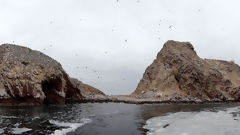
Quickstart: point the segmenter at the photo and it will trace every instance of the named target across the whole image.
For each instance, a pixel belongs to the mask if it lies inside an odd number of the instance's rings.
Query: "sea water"
[[[225,104],[201,104],[197,105],[177,104],[153,105],[149,104],[141,105],[114,103],[85,103],[83,104],[50,105],[46,105],[31,107],[0,107],[0,134],[7,135],[11,134],[34,135],[139,135],[143,134],[154,135],[231,135],[238,135],[240,132],[240,108],[238,103]]]

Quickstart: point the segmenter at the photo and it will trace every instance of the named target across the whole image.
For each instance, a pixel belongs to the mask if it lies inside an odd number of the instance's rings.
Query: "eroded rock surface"
[[[149,98],[161,100],[180,101],[224,101],[231,100],[235,101],[240,99],[240,67],[232,62],[217,60],[203,59],[199,57],[195,51],[193,46],[187,42],[183,42],[169,41],[164,44],[162,50],[158,54],[156,59],[154,61],[146,70],[136,90],[130,95],[139,99]]]
[[[0,105],[31,105],[47,103],[63,103],[67,100],[81,100],[83,97],[80,91],[71,81],[69,77],[62,67],[58,62],[38,51],[35,51],[28,48],[14,45],[6,44],[0,45]]]

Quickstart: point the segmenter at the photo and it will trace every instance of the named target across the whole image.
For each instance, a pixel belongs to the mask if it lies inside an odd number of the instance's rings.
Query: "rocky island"
[[[236,63],[219,60],[202,59],[196,53],[191,43],[187,42],[168,41],[166,42],[154,61],[146,70],[136,89],[131,95],[123,96],[108,96],[99,90],[80,81],[71,77],[65,72],[60,63],[40,52],[25,47],[8,44],[4,44],[0,46],[0,106],[13,105],[36,105],[53,103],[58,104],[62,104],[68,102],[117,102],[134,103],[138,104],[143,103],[159,103],[182,102],[210,102],[233,101],[239,101],[240,97],[240,68]]]
[[[195,51],[193,46],[191,43],[187,42],[168,41],[164,45],[162,49],[158,54],[156,59],[154,61],[146,70],[137,88],[130,96],[140,99],[153,99],[163,101],[193,101],[197,102],[216,101],[239,101],[240,97],[240,67],[236,64],[234,62],[230,62],[219,60],[203,59],[199,57]]]
[[[8,44],[4,44],[0,46],[0,105],[8,106],[9,105],[36,105],[53,103],[57,104],[61,104],[67,102],[79,102],[83,101],[87,99],[91,96],[101,95],[105,95],[104,93],[100,92],[94,88],[79,82],[75,79],[70,78],[59,63],[53,59],[38,51],[32,50],[28,48],[20,46]]]

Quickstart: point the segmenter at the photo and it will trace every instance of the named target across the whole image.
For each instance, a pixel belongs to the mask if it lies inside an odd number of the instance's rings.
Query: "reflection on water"
[[[37,135],[55,134],[84,135],[104,135],[108,134],[121,135],[125,135],[154,134],[158,134],[157,129],[164,129],[160,134],[173,134],[180,129],[188,129],[188,127],[195,124],[200,118],[202,120],[200,124],[195,126],[195,128],[199,128],[204,127],[205,122],[213,123],[215,122],[220,123],[220,119],[217,117],[223,117],[225,121],[234,126],[238,127],[239,123],[233,122],[231,120],[238,121],[239,113],[240,109],[235,108],[235,111],[230,111],[226,108],[237,106],[240,104],[226,104],[186,105],[182,104],[174,105],[143,105],[121,104],[112,103],[94,104],[89,103],[85,104],[78,104],[56,105],[29,107],[0,107],[0,134],[21,134],[26,135],[30,134]],[[202,119],[202,117],[210,116],[209,119]],[[191,131],[195,130],[192,126]],[[232,114],[227,116],[223,114]],[[215,124],[215,128],[219,127]],[[187,131],[182,133],[188,133]],[[206,112],[210,113],[209,115]]]

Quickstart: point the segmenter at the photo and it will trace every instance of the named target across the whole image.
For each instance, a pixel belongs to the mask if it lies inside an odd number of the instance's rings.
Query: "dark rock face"
[[[163,49],[158,53],[157,57],[152,64],[146,70],[135,92],[133,92],[131,96],[136,97],[141,99],[148,98],[152,98],[162,100],[188,101],[190,100],[197,101],[226,101],[231,100],[235,101],[240,99],[240,67],[232,62],[230,62],[219,60],[201,59],[196,53],[192,45],[187,42],[183,42],[169,41],[163,45]]]
[[[71,81],[69,77],[58,62],[40,52],[32,50],[28,48],[14,45],[6,44],[0,45],[0,105],[33,105],[47,103],[63,103],[67,100],[81,100],[83,97],[80,91]]]

